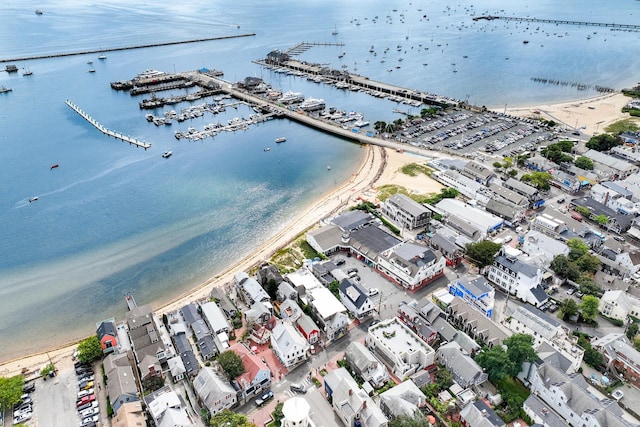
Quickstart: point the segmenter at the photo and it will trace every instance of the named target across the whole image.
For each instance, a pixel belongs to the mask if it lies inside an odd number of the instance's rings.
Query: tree
[[[24,385],[24,377],[20,375],[9,377],[10,378],[0,377],[0,410],[6,414],[8,409],[20,401],[20,399],[23,393],[22,389]]]
[[[336,298],[339,298],[339,282],[336,280],[333,281],[328,284],[328,288],[331,292]]]
[[[243,364],[242,360],[238,354],[231,350],[227,350],[219,355],[218,359],[217,359],[222,368],[225,372],[230,380],[237,377],[245,372],[245,368]]]
[[[142,381],[143,389],[147,392],[152,392],[158,390],[164,386],[164,380],[162,376],[150,375]]]
[[[413,415],[409,415],[405,414],[398,416],[392,419],[388,422],[388,427],[422,427],[426,425],[426,421],[425,417],[419,410],[415,410]]]
[[[579,277],[581,272],[579,267],[576,263],[571,261],[564,255],[560,254],[555,256],[550,265],[551,269],[559,276],[574,281]]]
[[[570,248],[569,259],[573,261],[585,254],[589,253],[589,246],[583,242],[583,240],[579,238],[573,238],[567,241],[567,246]]]
[[[387,124],[386,122],[382,121],[376,121],[374,124],[374,129],[380,132],[381,132],[386,128]]]
[[[634,343],[633,344],[634,348],[638,351],[640,351],[640,337],[638,337],[634,339]]]
[[[606,215],[602,214],[601,214],[593,217],[593,220],[600,225],[603,226],[607,225],[609,223],[609,219]]]
[[[575,166],[581,169],[586,170],[593,170],[594,168],[594,164],[592,160],[584,156],[579,156],[575,161]]]
[[[102,346],[97,336],[95,335],[81,341],[78,346],[78,361],[85,363],[89,363],[101,359],[103,355]]]
[[[505,378],[508,374],[514,370],[512,360],[510,360],[509,356],[502,346],[496,346],[490,349],[485,347],[481,352],[477,354],[475,360],[479,365],[485,369],[488,374],[491,381],[497,381]]]
[[[522,175],[521,181],[528,182],[535,187],[542,190],[550,190],[550,182],[552,178],[551,174],[544,172],[530,172],[532,173]]]
[[[596,368],[601,365],[603,361],[603,357],[601,353],[591,348],[586,348],[583,358],[585,363],[591,367]]]
[[[484,239],[483,241],[466,245],[466,255],[474,264],[480,268],[482,268],[493,263],[494,255],[501,249],[501,245]]]
[[[510,375],[514,377],[520,372],[523,363],[533,361],[538,357],[534,348],[533,349],[534,340],[532,336],[527,334],[515,334],[503,341],[503,344],[507,346],[507,355],[512,363]]]
[[[592,281],[588,274],[583,274],[579,279],[578,283],[581,283],[579,288],[580,292],[586,295],[600,296],[602,294],[602,290],[599,285]]]
[[[442,198],[456,198],[460,193],[457,189],[449,187],[445,187],[440,189],[440,194]]]
[[[503,165],[501,165],[503,164],[497,161],[496,161],[494,162],[493,162],[492,166],[497,169],[501,169]]]
[[[504,157],[503,160],[503,168],[506,170],[512,167],[513,165],[513,158],[511,157]]]
[[[580,267],[581,270],[592,273],[596,273],[600,266],[600,261],[595,255],[587,254],[582,255],[582,256],[576,260],[576,264]]]
[[[519,172],[515,169],[510,169],[507,171],[507,175],[511,177],[515,177],[518,173]]]
[[[614,147],[622,144],[622,140],[615,136],[608,134],[601,134],[592,137],[586,144],[586,148],[593,149],[599,151],[607,151]]]
[[[580,213],[582,217],[587,218],[588,218],[591,216],[591,212],[588,208],[580,206],[576,206],[575,209],[578,213]]]
[[[224,409],[211,418],[209,425],[213,427],[256,427],[256,425],[248,421],[247,417],[244,414],[236,413],[228,409]]]
[[[559,316],[563,319],[574,316],[579,313],[579,307],[577,303],[574,299],[570,298],[566,298],[560,302],[559,307]]]
[[[639,328],[637,323],[631,323],[627,328],[625,332],[627,337],[631,340],[634,340],[635,337],[638,333]]]
[[[441,391],[447,389],[453,385],[453,376],[451,372],[443,366],[439,365],[438,371],[436,372],[435,379]]]
[[[582,297],[582,302],[580,306],[582,317],[586,319],[594,321],[597,317],[599,304],[600,300],[596,297],[591,295],[586,295]]]

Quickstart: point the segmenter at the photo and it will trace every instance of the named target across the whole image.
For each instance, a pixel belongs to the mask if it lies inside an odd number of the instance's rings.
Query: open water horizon
[[[285,120],[273,120],[242,131],[196,142],[176,141],[172,132],[253,114],[248,108],[228,109],[224,114],[158,128],[147,122],[137,104],[143,98],[111,90],[108,82],[129,79],[144,70],[183,71],[207,67],[224,71],[226,80],[236,81],[248,76],[260,76],[275,87],[325,99],[328,106],[364,112],[369,121],[398,119],[392,111],[397,104],[271,72],[251,63],[274,49],[286,49],[302,41],[345,43],[344,46],[315,46],[298,58],[348,69],[374,79],[498,108],[573,100],[595,96],[594,84],[619,89],[636,83],[640,49],[637,32],[614,31],[593,27],[472,20],[474,16],[489,14],[621,23],[632,23],[639,4],[631,0],[554,2],[550,0],[520,3],[487,0],[454,2],[364,1],[254,2],[194,1],[184,4],[115,0],[97,2],[43,1],[36,4],[23,0],[0,5],[0,45],[3,58],[125,46],[254,32],[254,37],[108,53],[106,61],[87,55],[19,62],[20,73],[0,73],[0,84],[14,89],[0,96],[0,223],[0,361],[43,350],[91,334],[96,322],[112,317],[122,319],[126,310],[123,295],[131,290],[140,304],[169,301],[233,264],[282,229],[298,210],[348,179],[361,160],[362,150],[356,145]],[[68,98],[108,127],[153,143],[148,152],[103,136],[63,103]],[[584,92],[568,86],[537,85],[531,77],[544,77],[590,85]],[[165,149],[174,151],[170,160],[159,156]],[[274,144],[275,137],[287,136],[285,144]],[[23,66],[34,74],[22,77]]]

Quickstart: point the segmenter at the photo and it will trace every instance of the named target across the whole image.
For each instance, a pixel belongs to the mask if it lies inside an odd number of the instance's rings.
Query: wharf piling
[[[81,109],[70,100],[65,100],[65,104],[67,105],[92,125],[97,129],[104,134],[121,140],[135,146],[144,148],[145,150],[151,147],[151,144],[123,134],[110,130],[94,119],[88,114]]]

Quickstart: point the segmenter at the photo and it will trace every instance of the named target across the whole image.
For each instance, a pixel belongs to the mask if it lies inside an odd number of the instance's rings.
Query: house
[[[355,318],[362,320],[372,316],[374,312],[374,306],[373,301],[369,298],[368,291],[363,285],[356,281],[348,278],[345,278],[340,281],[338,290],[341,302]]]
[[[111,319],[100,322],[97,326],[96,333],[99,340],[102,348],[103,354],[108,354],[113,352],[117,349],[118,345],[117,336],[117,332],[115,324],[115,319]]]
[[[261,393],[271,386],[271,371],[265,362],[257,355],[249,350],[245,344],[239,342],[231,346],[228,351],[232,351],[239,356],[245,369],[244,373],[232,380],[232,383],[238,393],[240,399],[245,401]]]
[[[498,184],[494,182],[490,183],[488,187],[493,199],[497,199],[515,208],[525,209],[530,206],[530,202],[528,198],[515,191],[509,189],[504,186],[504,184]]]
[[[600,313],[608,317],[620,320],[626,322],[629,316],[640,318],[640,299],[633,296],[622,290],[615,290],[613,291],[606,291],[600,299],[599,309]]]
[[[428,312],[423,310],[433,308],[433,312],[436,316],[442,311],[429,301],[421,310],[417,305],[418,305],[416,301],[409,302],[411,303],[403,302],[399,305],[397,312],[397,317],[404,323],[422,339],[429,344],[433,343],[437,337],[436,329],[431,326],[434,319],[430,317]]]
[[[446,262],[444,258],[438,253],[424,246],[409,242],[403,242],[380,253],[378,260],[377,271],[392,281],[410,291],[415,291],[420,289],[429,283],[443,275]]]
[[[594,164],[594,172],[607,179],[614,180],[623,179],[638,172],[640,168],[636,165],[596,150],[590,149],[583,155],[592,160]]]
[[[207,409],[212,416],[225,409],[229,409],[235,405],[237,401],[236,391],[227,381],[219,376],[213,368],[205,366],[193,380],[193,387],[198,400],[199,404]]]
[[[239,272],[235,278],[235,282],[241,296],[248,305],[252,305],[256,302],[260,302],[270,306],[271,299],[267,292],[263,288],[258,281],[250,277],[245,272]]]
[[[223,288],[214,287],[211,291],[210,295],[212,300],[216,301],[225,314],[227,318],[231,319],[237,316],[237,309],[234,303],[225,292]]]
[[[496,178],[496,174],[492,169],[474,161],[468,161],[460,172],[464,175],[484,185],[488,185],[492,180]]]
[[[196,343],[201,355],[204,360],[210,360],[219,354],[219,350],[212,335],[212,332],[204,319],[200,319],[191,324],[192,335],[195,336]]]
[[[450,234],[445,234],[442,229],[437,229],[432,235],[425,238],[426,243],[433,249],[441,253],[445,260],[447,266],[455,267],[463,260],[463,250],[464,244],[460,245],[456,242],[458,239],[452,229]]]
[[[538,307],[548,300],[548,296],[541,286],[543,274],[542,269],[528,262],[522,260],[517,256],[522,252],[509,248],[503,248],[496,255],[493,263],[490,267],[487,276],[490,282],[496,285],[507,292],[526,302]]]
[[[301,301],[307,305],[309,303],[307,295],[309,291],[316,288],[323,287],[323,285],[308,268],[302,268],[291,273],[286,274],[285,279],[287,281],[291,284],[296,291]]]
[[[349,321],[347,315],[347,308],[332,294],[330,290],[324,287],[319,287],[308,291],[309,306],[311,305],[315,318],[325,335],[328,341],[332,341],[338,339],[346,334]]]
[[[182,307],[180,310],[182,317],[187,325],[190,326],[197,321],[202,319],[200,312],[200,307],[196,303],[192,302]]]
[[[343,212],[330,220],[330,223],[338,226],[343,231],[350,232],[361,228],[375,221],[376,219],[371,213],[360,210],[353,210],[349,211]]]
[[[280,318],[283,320],[295,323],[304,314],[302,310],[296,301],[290,299],[286,299],[281,303],[279,308],[280,312]]]
[[[546,262],[548,266],[556,255],[568,255],[570,251],[569,247],[565,243],[538,231],[534,230],[529,230],[523,238],[521,249],[525,253],[532,257],[537,256],[543,256]]]
[[[479,230],[481,234],[486,235],[494,232],[502,227],[504,220],[481,209],[456,199],[443,199],[434,206],[444,213],[446,223],[451,222],[448,217],[453,217],[458,218],[459,222],[463,224],[469,224],[474,228]]]
[[[141,378],[143,380],[150,376],[162,376],[161,363],[165,361],[167,356],[167,351],[157,327],[154,313],[150,305],[142,305],[134,308],[127,313],[127,322],[129,333]]]
[[[591,392],[585,379],[580,373],[566,374],[551,364],[545,363],[536,364],[532,372],[530,384],[531,395],[537,395],[546,405],[547,411],[552,411],[565,421],[566,425],[597,427],[630,427],[633,425],[622,417],[622,410],[614,399],[605,398],[601,399]]]
[[[534,426],[553,427],[566,427],[567,425],[565,421],[553,410],[549,410],[548,405],[537,396],[531,393],[523,404],[523,409],[528,416],[535,422]]]
[[[198,360],[195,355],[192,347],[185,332],[180,332],[172,336],[173,342],[185,368],[186,374],[192,377],[198,374],[200,367]]]
[[[418,387],[411,380],[407,380],[395,386],[380,394],[380,408],[385,416],[391,420],[399,416],[406,416],[413,417],[422,415],[422,411],[426,406],[426,397]],[[426,422],[426,418],[423,420]]]
[[[593,200],[606,206],[623,215],[632,215],[637,216],[638,210],[636,203],[631,200],[633,193],[617,184],[614,182],[607,181],[596,185],[591,188],[590,196]]]
[[[367,345],[373,352],[387,367],[396,377],[401,378],[411,375],[417,371],[435,364],[435,351],[424,341],[397,318],[393,318],[381,322],[376,325],[369,328],[368,334],[366,340]]]
[[[317,343],[320,339],[320,329],[311,318],[306,314],[302,314],[296,323],[298,329],[310,345]]]
[[[513,226],[521,221],[525,217],[525,213],[528,207],[520,205],[515,206],[503,198],[495,198],[489,200],[485,206],[485,210],[489,213],[496,215],[504,220],[505,225],[509,226]]]
[[[304,398],[295,396],[286,400],[285,401],[282,407],[282,411],[283,417],[280,422],[282,427],[316,427],[310,417],[310,406]]]
[[[406,195],[400,193],[396,193],[388,199],[382,206],[381,213],[404,229],[412,230],[426,227],[429,222],[431,216],[430,211],[421,204],[415,201]]]
[[[616,372],[622,377],[637,387],[640,387],[640,352],[636,350],[632,344],[623,333],[611,333],[603,337],[596,339],[592,344],[592,348],[598,351],[604,355],[604,362],[608,369]]]
[[[447,306],[445,310],[447,321],[465,333],[472,338],[490,347],[501,344],[509,335],[496,323],[487,317],[473,306],[468,304],[460,298],[454,297],[453,301]]]
[[[186,372],[186,368],[182,359],[179,355],[177,355],[167,360],[167,362],[172,379],[174,383],[178,382],[184,379]]]
[[[495,411],[484,402],[484,400],[477,400],[467,404],[460,412],[460,416],[461,422],[464,427],[505,427],[506,423],[497,415]]]
[[[196,425],[192,420],[187,410],[187,406],[182,397],[168,386],[165,386],[143,397],[148,411],[156,427],[187,427]]]
[[[296,301],[298,300],[298,293],[296,289],[292,285],[286,281],[282,281],[278,286],[276,294],[279,301],[291,300]]]
[[[272,280],[278,285],[283,282],[284,279],[280,273],[277,266],[269,264],[265,264],[260,267],[256,273],[256,278],[259,283],[263,288],[267,286],[268,282]]]
[[[488,196],[485,196],[483,192],[486,189],[484,185],[478,182],[473,179],[463,175],[457,171],[452,169],[445,169],[447,170],[437,171],[431,177],[448,187],[454,188],[469,199],[476,199],[484,197],[488,200]]]
[[[202,308],[202,314],[211,332],[212,337],[218,352],[222,352],[229,347],[229,332],[231,329],[225,315],[218,305],[214,302],[207,302],[201,306]]]
[[[606,217],[608,221],[605,226],[609,230],[619,234],[626,232],[631,226],[633,220],[633,216],[619,213],[603,204],[596,201],[589,197],[574,198],[570,202],[570,206],[574,209],[577,207],[581,207],[589,210],[590,212],[589,218],[593,219],[602,216]]]
[[[345,351],[345,358],[351,369],[355,371],[362,379],[370,384],[376,389],[381,387],[389,380],[389,376],[386,367],[373,355],[369,349],[360,342],[354,341],[349,344]]]
[[[330,400],[334,411],[345,427],[352,427],[358,424],[368,427],[386,427],[388,424],[388,420],[372,399],[362,390],[344,367],[332,371],[324,377],[325,389]]]
[[[104,373],[107,378],[106,387],[106,393],[110,401],[114,414],[117,414],[122,406],[129,402],[135,402],[139,400],[138,395],[138,389],[135,376],[132,367],[132,362],[126,353],[118,354],[110,353],[104,360]]]
[[[111,427],[138,427],[146,425],[146,418],[145,413],[142,408],[142,405],[140,401],[134,401],[132,402],[128,402],[121,405],[117,413],[115,413],[111,419]]]
[[[445,366],[448,371],[452,373],[454,381],[463,388],[469,388],[474,386],[478,386],[488,380],[488,374],[484,372],[482,368],[475,362],[467,352],[462,349],[460,345],[455,342],[449,342],[440,346],[436,353],[436,357],[439,363]]]
[[[478,276],[473,278],[469,277],[462,277],[452,281],[449,285],[449,293],[466,301],[467,303],[472,304],[486,316],[491,318],[493,313],[493,308],[495,300],[495,290],[489,284],[483,276]]]
[[[283,365],[288,368],[296,365],[306,360],[308,356],[309,348],[309,344],[291,324],[284,322],[278,322],[271,333],[271,344],[273,352]]]
[[[348,248],[351,253],[359,260],[363,261],[373,267],[377,264],[380,254],[400,244],[401,240],[397,237],[374,225],[368,225],[342,236],[343,245]]]
[[[272,307],[270,303],[266,304],[260,301],[257,301],[251,304],[249,309],[244,312],[244,316],[247,323],[253,323],[257,325],[263,326],[268,324],[272,317]]]
[[[531,203],[534,208],[537,207],[538,202],[542,200],[540,193],[538,189],[528,184],[513,178],[509,178],[503,184],[505,188],[509,189],[518,193],[526,197]]]

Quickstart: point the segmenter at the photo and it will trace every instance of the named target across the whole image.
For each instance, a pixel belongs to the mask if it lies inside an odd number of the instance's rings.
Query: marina
[[[69,106],[72,109],[93,126],[105,135],[110,136],[128,143],[135,146],[144,148],[146,150],[151,147],[151,144],[123,134],[108,129],[101,124],[81,109],[70,100],[65,100],[65,104]]]

